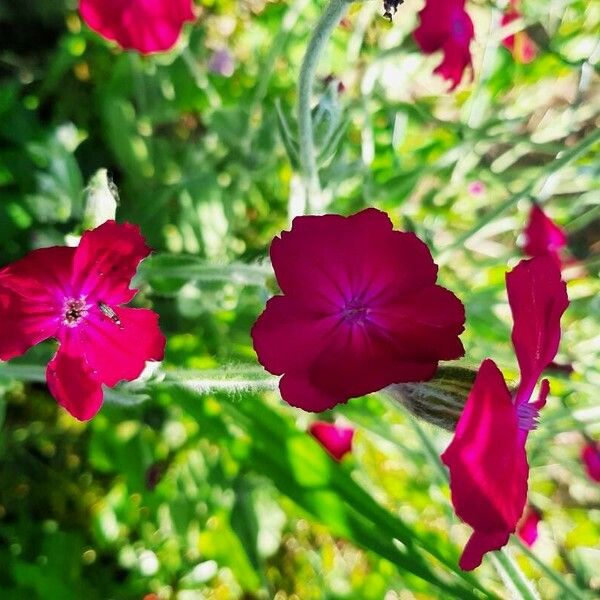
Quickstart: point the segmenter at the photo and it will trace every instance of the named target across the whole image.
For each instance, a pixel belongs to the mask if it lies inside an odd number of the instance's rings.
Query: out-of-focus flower
[[[274,239],[270,251],[274,271],[283,294],[271,298],[252,330],[254,348],[262,365],[271,373],[283,376],[280,382],[281,395],[290,405],[314,412],[324,411],[352,398],[380,390],[393,383],[428,380],[435,374],[439,360],[451,360],[462,356],[464,351],[458,335],[463,331],[464,311],[462,303],[448,290],[436,284],[437,268],[426,245],[413,234],[394,231],[389,216],[375,209],[368,209],[346,218],[338,215],[295,217],[291,230]]]
[[[516,528],[526,503],[529,466],[527,460],[525,445],[529,432],[536,427],[539,410],[544,406],[549,389],[548,379],[542,380],[537,399],[531,402],[534,390],[543,371],[556,355],[560,339],[560,319],[568,304],[566,289],[558,267],[551,258],[544,256],[522,261],[506,277],[507,292],[513,317],[512,340],[520,371],[520,382],[514,394],[510,392],[500,371],[492,360],[487,359],[482,363],[457,426],[454,438],[441,458],[450,470],[452,501],[457,515],[474,529],[460,559],[461,569],[471,570],[479,566],[484,554],[503,547]]]
[[[468,188],[467,188],[470,195],[474,197],[480,197],[484,195],[486,191],[486,185],[481,181],[477,180],[469,183]]]
[[[128,288],[139,262],[151,252],[136,226],[108,221],[95,229],[85,232],[77,248],[52,247],[35,250],[23,258],[0,270],[0,360],[7,360],[22,354],[32,346],[50,338],[57,338],[60,344],[58,351],[48,364],[46,375],[49,390],[56,400],[78,420],[89,420],[100,410],[103,399],[102,385],[113,386],[121,380],[133,380],[139,376],[147,361],[163,359],[165,340],[158,326],[158,314],[146,309],[133,309],[122,306],[132,300],[138,290]]]
[[[452,83],[451,90],[457,87],[461,81],[466,67],[472,67],[472,60],[470,50],[470,44],[474,36],[474,29],[472,21],[465,9],[465,0],[426,0],[425,6],[419,13],[420,24],[413,34],[416,42],[424,53],[429,54],[442,50],[443,56],[443,62],[433,71]]]
[[[524,239],[523,250],[525,254],[531,257],[549,255],[560,267],[561,263],[560,253],[566,247],[567,241],[567,235],[565,231],[551,220],[544,212],[538,204],[534,204],[530,212],[528,222],[523,233]]]
[[[535,543],[539,535],[538,526],[542,519],[542,514],[538,509],[531,505],[528,504],[522,516],[517,525],[516,533],[527,546],[530,547]]]
[[[168,51],[174,47],[178,40],[185,22],[195,20],[193,0],[79,0],[79,10],[82,18],[89,27],[106,39],[115,42],[125,49],[132,49],[144,54]]]
[[[523,64],[531,63],[537,55],[537,48],[534,42],[525,31],[520,31],[506,37],[502,41],[503,46],[510,50],[516,62]],[[501,21],[501,25],[505,26],[522,17],[520,10],[520,0],[511,0],[509,8],[504,14]]]
[[[587,473],[591,479],[597,482],[600,482],[600,444],[592,441],[589,441],[584,447],[581,454],[581,459],[585,467]]]
[[[222,48],[213,52],[213,53],[209,61],[208,67],[210,71],[224,77],[230,77],[233,75],[235,68],[233,57],[227,48]]]
[[[335,460],[339,461],[347,454],[351,452],[354,433],[356,431],[351,427],[345,427],[322,421],[316,421],[311,424],[309,428],[310,433]]]

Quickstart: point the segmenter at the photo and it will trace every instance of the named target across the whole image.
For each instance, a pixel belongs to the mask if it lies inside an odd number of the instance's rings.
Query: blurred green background
[[[157,253],[139,273],[140,303],[157,309],[168,340],[165,370],[182,372],[194,385],[169,385],[158,377],[113,391],[96,419],[81,425],[57,407],[43,383],[43,366],[54,350],[51,342],[0,368],[0,595],[2,599],[343,599],[510,598],[510,593],[489,560],[471,576],[457,573],[456,561],[469,530],[452,513],[445,476],[436,457],[449,442],[449,434],[416,422],[399,407],[377,396],[353,400],[325,417],[345,419],[357,428],[354,452],[336,465],[305,431],[313,416],[286,407],[264,378],[256,364],[248,331],[274,287],[267,260],[269,242],[300,210],[296,168],[294,107],[299,63],[323,3],[309,0],[199,2],[199,21],[186,27],[180,46],[166,55],[147,57],[120,51],[82,25],[74,1],[0,0],[0,266],[20,257],[32,248],[63,243],[84,228],[86,205],[98,190],[98,169],[106,169],[119,190],[118,219],[138,223]],[[315,116],[326,211],[348,214],[369,205],[387,210],[398,227],[418,232],[441,266],[440,281],[459,295],[467,307],[466,362],[474,366],[491,355],[514,381],[518,376],[510,342],[510,318],[504,290],[504,273],[520,256],[518,240],[534,198],[568,231],[570,264],[565,271],[571,300],[558,361],[574,365],[573,374],[551,374],[552,396],[530,441],[530,501],[543,512],[540,537],[530,552],[512,540],[513,557],[544,598],[596,598],[600,592],[600,486],[587,479],[579,459],[584,435],[600,436],[599,369],[600,164],[598,160],[600,4],[583,0],[524,0],[524,21],[540,50],[534,62],[521,66],[501,44],[501,2],[480,1],[467,4],[476,26],[473,78],[451,95],[432,73],[439,58],[422,56],[410,38],[421,2],[407,0],[391,25],[382,19],[380,2],[356,3],[336,32],[319,69]]]

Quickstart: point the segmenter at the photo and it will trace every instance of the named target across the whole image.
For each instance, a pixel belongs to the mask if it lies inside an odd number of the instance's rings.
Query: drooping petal
[[[96,371],[98,380],[110,387],[123,380],[130,381],[136,379],[141,373],[147,361],[164,359],[165,339],[158,326],[158,315],[151,310],[120,307],[113,307],[119,323],[112,320],[97,309],[93,310],[82,327],[80,335],[81,349],[89,365]]]
[[[309,428],[310,433],[335,460],[339,461],[352,450],[352,443],[355,430],[351,427],[345,427],[326,422],[316,421],[311,424]]]
[[[73,263],[72,286],[74,290],[96,302],[100,301],[110,305],[117,305],[129,302],[137,291],[129,288],[131,280],[135,274],[139,263],[152,251],[146,244],[138,226],[126,223],[121,225],[111,220],[94,229],[85,232],[76,251]]]
[[[587,473],[591,479],[597,482],[600,482],[600,444],[592,442],[588,442],[584,447],[582,451],[581,458]]]
[[[50,392],[57,402],[73,416],[79,420],[83,421],[91,419],[98,411],[102,405],[103,395],[101,384],[94,370],[85,360],[77,328],[64,330],[58,351],[48,365],[46,372],[47,382]]]
[[[505,277],[509,301],[513,317],[512,339],[520,369],[521,377],[516,396],[516,404],[528,402],[541,373],[554,358],[557,352],[561,334],[560,320],[569,303],[565,284],[561,279],[560,269],[550,257],[542,256],[527,260],[523,260]]]
[[[193,0],[80,0],[80,14],[87,25],[106,39],[117,42],[123,49],[133,49],[145,54],[170,50],[176,43],[185,22],[194,20]]]
[[[451,83],[449,91],[453,90],[461,83],[464,72],[467,68],[472,66],[472,61],[469,47],[462,44],[457,44],[454,40],[450,39],[443,45],[443,60],[433,72],[438,74]]]
[[[528,222],[524,230],[524,241],[523,250],[525,254],[532,257],[548,255],[552,257],[559,266],[561,265],[560,251],[567,246],[567,236],[566,232],[549,218],[538,204],[534,204],[531,210]]]
[[[475,530],[461,557],[460,566],[466,570],[475,569],[480,563],[485,552],[500,549],[508,540],[510,533],[514,532],[526,502],[528,471],[524,442],[519,433],[516,410],[502,374],[492,360],[487,359],[482,363],[462,414],[459,420],[453,440],[442,456],[442,461],[449,467],[452,501],[457,515]]]
[[[7,360],[22,354],[32,346],[48,338],[56,335],[62,314],[65,298],[71,296],[70,283],[70,274],[74,249],[63,247],[51,247],[32,251],[27,256],[9,265],[0,271],[0,360]]]
[[[538,526],[542,519],[542,516],[539,510],[528,504],[524,513],[517,526],[517,534],[526,545],[530,547],[535,543],[539,535]]]

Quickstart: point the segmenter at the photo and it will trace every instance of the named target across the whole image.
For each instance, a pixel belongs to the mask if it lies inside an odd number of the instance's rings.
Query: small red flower
[[[423,52],[431,54],[440,50],[443,52],[443,62],[433,71],[452,83],[450,90],[455,89],[461,81],[466,67],[472,67],[472,60],[470,50],[470,44],[474,36],[474,29],[472,21],[465,9],[465,0],[426,0],[425,7],[419,12],[420,25],[413,33],[415,40]]]
[[[343,427],[328,422],[316,421],[311,424],[309,428],[310,433],[336,461],[340,461],[345,455],[351,452],[354,433],[356,431],[351,427]]]
[[[463,330],[464,308],[454,294],[436,284],[437,268],[426,245],[413,234],[394,231],[388,215],[375,209],[368,209],[347,218],[337,215],[297,217],[290,231],[273,240],[270,252],[275,274],[283,294],[271,298],[252,330],[254,348],[262,365],[271,373],[283,376],[280,382],[281,395],[290,405],[314,412],[324,411],[352,398],[380,390],[394,383],[427,380],[435,374],[439,360],[451,360],[462,356],[464,351],[458,336]]]
[[[522,516],[517,525],[516,533],[527,546],[530,547],[537,541],[539,535],[538,530],[538,526],[542,519],[542,515],[540,511],[531,505],[528,504]]]
[[[566,232],[552,221],[544,212],[539,205],[534,204],[531,210],[528,222],[524,230],[524,241],[523,250],[526,255],[534,257],[547,255],[553,258],[560,267],[561,261],[560,254],[567,244],[567,236]]]
[[[166,341],[158,328],[158,314],[146,309],[134,309],[121,306],[132,300],[137,291],[128,287],[139,263],[150,251],[136,226],[108,221],[98,228],[84,233],[77,248],[52,247],[35,250],[23,258],[0,270],[0,359],[5,361],[22,354],[32,346],[50,338],[59,339],[59,349],[48,365],[46,376],[50,392],[63,407],[79,420],[88,420],[96,414],[103,401],[102,385],[111,386],[122,380],[132,380],[138,377],[148,360],[162,360]]]
[[[584,447],[581,454],[581,458],[587,473],[591,479],[597,482],[600,482],[600,444],[589,441]]]
[[[502,44],[512,53],[513,57],[517,63],[526,64],[532,62],[537,55],[537,48],[534,42],[525,31],[520,31],[508,36],[502,40]],[[510,6],[503,16],[500,25],[505,26],[522,17],[522,15],[519,10],[520,0],[511,0]]]
[[[168,51],[176,44],[185,22],[195,20],[193,0],[80,0],[79,9],[83,21],[92,29],[106,39],[118,43],[122,48],[136,50],[143,54]]]
[[[544,256],[522,261],[506,277],[507,291],[513,317],[512,340],[521,375],[519,385],[514,393],[510,392],[500,371],[492,360],[487,359],[482,363],[457,426],[454,438],[441,458],[450,471],[452,501],[457,515],[474,529],[460,559],[461,569],[471,570],[479,566],[485,552],[499,549],[507,543],[523,512],[527,496],[528,466],[525,444],[529,431],[535,428],[539,411],[544,405],[549,389],[549,382],[543,379],[536,401],[530,402],[534,389],[544,369],[553,359],[557,352],[560,338],[560,319],[568,304],[566,287],[560,276],[560,271],[552,259]]]

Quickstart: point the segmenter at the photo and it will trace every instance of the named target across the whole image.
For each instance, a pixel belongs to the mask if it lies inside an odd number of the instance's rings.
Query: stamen
[[[517,409],[518,425],[519,429],[526,431],[531,431],[537,428],[538,423],[539,411],[533,404],[528,403],[524,403],[519,405]]]
[[[77,326],[88,314],[89,305],[88,305],[84,296],[79,297],[81,298],[66,298],[63,304],[62,324],[72,328]]]

